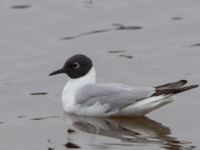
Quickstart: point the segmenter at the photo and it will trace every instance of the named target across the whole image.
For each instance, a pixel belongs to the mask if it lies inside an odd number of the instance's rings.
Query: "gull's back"
[[[167,84],[153,88],[149,87],[133,87],[125,85],[119,84],[89,84],[81,88],[78,92],[75,97],[75,102],[83,108],[91,108],[93,107],[97,109],[98,112],[98,108],[103,108],[99,115],[102,116],[142,116],[168,103],[172,102],[172,96],[175,94],[198,87],[198,85],[184,86],[187,82],[186,80],[180,80],[180,81]]]
[[[102,116],[120,115],[123,111],[123,110],[129,106],[133,105],[149,97],[155,92],[155,88],[143,87],[145,88],[126,86],[128,85],[114,84],[88,84],[80,89],[76,95],[75,98],[75,102],[81,106],[83,108],[89,108],[96,107],[96,109],[100,108],[104,108],[102,113],[104,115]]]

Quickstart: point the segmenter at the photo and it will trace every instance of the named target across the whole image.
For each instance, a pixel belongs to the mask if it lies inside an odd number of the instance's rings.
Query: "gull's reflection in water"
[[[87,145],[105,149],[110,148],[113,146],[126,146],[132,148],[135,146],[145,146],[150,146],[150,148],[154,148],[155,145],[163,149],[170,150],[181,150],[185,149],[190,150],[195,150],[196,148],[191,142],[181,141],[176,138],[171,136],[171,132],[169,127],[166,127],[160,123],[157,122],[146,117],[130,118],[98,118],[78,116],[70,115],[65,113],[64,118],[67,124],[68,128],[68,136],[70,143],[82,148]],[[81,140],[85,141],[87,139],[88,143],[84,142],[80,142]],[[99,140],[98,137],[102,137]],[[77,135],[76,137],[73,135]],[[82,143],[82,145],[79,144]]]

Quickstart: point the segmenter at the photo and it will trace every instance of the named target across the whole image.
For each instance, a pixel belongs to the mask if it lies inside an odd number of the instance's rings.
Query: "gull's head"
[[[67,74],[71,79],[75,79],[80,78],[84,76],[93,68],[93,64],[91,59],[88,57],[82,54],[77,54],[71,57],[67,60],[62,68],[51,73],[48,75],[50,76],[58,74],[63,73]]]

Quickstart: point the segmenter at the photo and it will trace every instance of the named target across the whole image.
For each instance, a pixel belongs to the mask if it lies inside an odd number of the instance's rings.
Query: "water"
[[[80,148],[86,149],[130,149],[134,148],[141,149],[157,148],[159,147],[165,149],[192,149],[190,150],[197,148],[191,142],[187,141],[181,141],[175,137],[171,136],[171,132],[170,128],[165,126],[160,123],[153,120],[147,117],[131,118],[98,118],[80,117],[65,114],[65,118],[69,128],[68,133],[68,142],[72,143]]]
[[[97,73],[98,82],[117,82],[137,86],[154,86],[181,79],[187,79],[192,83],[199,84],[200,78],[199,68],[200,64],[199,58],[200,54],[199,47],[200,2],[195,0],[191,1],[184,0],[166,1],[152,0],[148,1],[142,0],[138,1],[124,0],[79,0],[75,1],[71,0],[52,0],[30,1],[0,0],[0,69],[0,93],[1,97],[0,104],[0,150],[25,149],[33,150],[38,149],[46,149],[50,150],[75,148],[84,150],[91,149],[139,149],[143,150],[150,149],[187,149],[194,150],[199,149],[200,145],[199,97],[199,89],[189,91],[177,96],[175,102],[153,112],[142,118],[101,118],[103,119],[70,116],[63,113],[61,105],[61,90],[67,80],[66,76],[48,77],[50,72],[61,67],[66,59],[77,53],[83,53],[93,58]]]

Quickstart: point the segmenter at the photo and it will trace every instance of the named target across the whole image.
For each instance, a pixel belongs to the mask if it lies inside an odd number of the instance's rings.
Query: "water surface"
[[[61,104],[61,90],[67,80],[67,76],[47,77],[50,72],[61,67],[66,59],[77,53],[84,53],[93,59],[97,72],[97,82],[115,82],[137,86],[155,86],[182,79],[187,79],[192,84],[200,84],[199,58],[200,54],[199,46],[200,40],[200,2],[196,0],[174,0],[168,1],[152,0],[148,1],[142,0],[70,0],[42,0],[38,1],[32,0],[27,1],[1,0],[0,9],[0,17],[1,21],[0,28],[0,93],[1,97],[0,104],[0,149],[7,150],[14,150],[18,149],[25,150],[46,149],[51,150],[76,148],[85,150],[92,149],[162,149],[195,150],[200,148],[200,142],[199,95],[199,89],[192,90],[178,95],[175,102],[153,112],[142,118],[93,118],[70,116],[63,115],[63,110]]]

